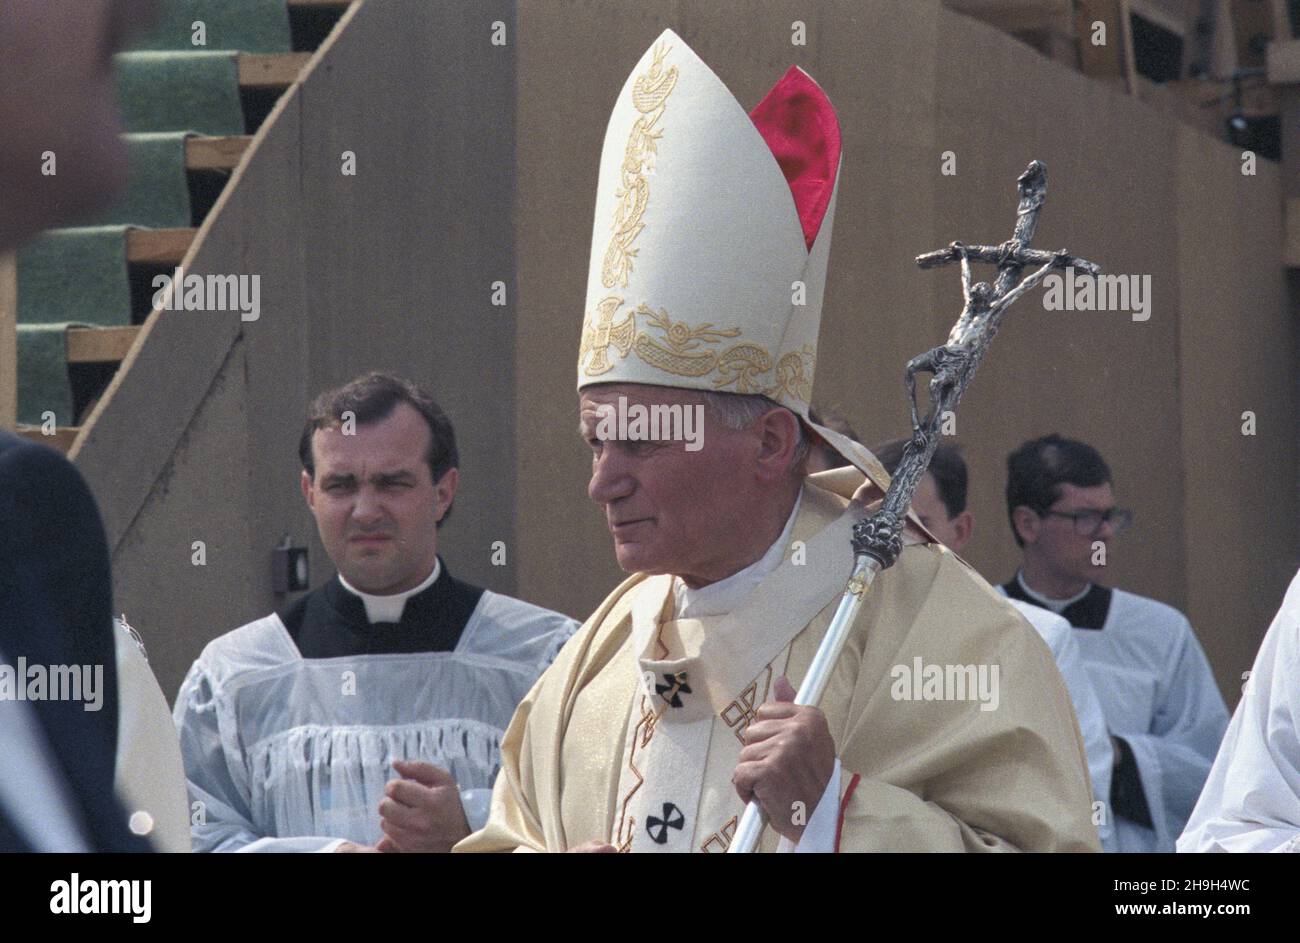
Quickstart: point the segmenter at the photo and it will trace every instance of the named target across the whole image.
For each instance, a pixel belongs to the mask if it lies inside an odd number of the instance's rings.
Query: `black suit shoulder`
[[[88,665],[102,670],[103,704],[99,711],[86,711],[80,702],[48,700],[30,701],[54,756],[73,790],[95,850],[144,850],[147,846],[127,829],[126,816],[114,796],[118,716],[115,642],[113,636],[110,561],[106,537],[93,495],[78,470],[58,452],[8,433],[0,433],[0,650],[9,661],[24,657],[33,665]]]

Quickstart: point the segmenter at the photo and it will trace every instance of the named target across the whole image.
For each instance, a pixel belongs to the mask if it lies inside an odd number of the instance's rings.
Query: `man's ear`
[[[1021,505],[1013,509],[1012,519],[1016,532],[1025,545],[1031,545],[1035,543],[1041,521],[1038,515],[1028,506]]]
[[[301,489],[305,500],[309,508],[314,512],[314,483],[311,475],[305,469],[301,471],[300,481]]]
[[[973,533],[973,514],[968,510],[963,512],[950,521],[954,534],[954,544],[950,549],[960,554],[962,547],[968,543]]]
[[[799,440],[799,420],[789,409],[777,408],[769,411],[758,420],[755,430],[759,437],[758,463],[764,477],[777,481],[791,473],[790,464]]]
[[[457,468],[451,468],[445,473],[440,481],[435,486],[435,498],[437,510],[437,520],[440,522],[446,514],[452,503],[457,489],[459,477]]]

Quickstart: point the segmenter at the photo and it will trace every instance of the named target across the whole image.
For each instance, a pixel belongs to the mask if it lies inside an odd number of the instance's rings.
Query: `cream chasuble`
[[[836,608],[851,569],[850,529],[860,510],[845,511],[847,499],[807,483],[783,561],[727,616],[674,620],[672,577],[636,575],[617,588],[578,632],[520,705],[502,743],[502,762],[486,827],[458,845],[456,851],[562,851],[595,840],[633,851],[726,851],[743,806],[731,782],[746,727],[782,673],[797,687]],[[1046,646],[1013,609],[960,560],[937,544],[905,546],[897,564],[877,578],[821,704],[843,765],[838,848],[845,851],[1098,850],[1083,747],[1069,698]],[[916,665],[997,667],[996,699],[925,699],[920,685],[904,693],[897,680]],[[774,851],[780,837],[769,827],[760,848]],[[808,796],[803,815],[810,818],[820,796]]]

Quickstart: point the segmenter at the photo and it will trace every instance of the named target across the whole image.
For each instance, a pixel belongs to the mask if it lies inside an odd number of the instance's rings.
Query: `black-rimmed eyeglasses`
[[[1103,523],[1109,523],[1117,536],[1131,525],[1133,518],[1131,510],[1123,508],[1112,508],[1105,511],[1091,510],[1093,509],[1072,512],[1050,511],[1039,512],[1041,517],[1056,516],[1071,519],[1074,525],[1074,530],[1077,535],[1087,537],[1095,535]]]

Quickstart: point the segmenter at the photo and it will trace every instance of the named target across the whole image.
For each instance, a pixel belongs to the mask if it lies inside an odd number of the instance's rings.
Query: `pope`
[[[580,425],[593,457],[588,496],[604,510],[619,565],[632,575],[606,598],[522,701],[507,731],[487,824],[455,850],[722,852],[728,848],[747,800],[758,799],[770,822],[761,851],[1097,850],[1084,749],[1068,696],[1046,645],[977,574],[914,523],[897,563],[876,579],[819,707],[795,707],[793,699],[853,569],[849,530],[890,480],[868,449],[808,418],[824,287],[841,163],[839,122],[824,92],[805,72],[793,67],[749,115],[680,37],[667,30],[634,68],[615,104],[604,141],[578,375]],[[651,438],[606,421],[633,408],[704,416],[693,450],[671,426]],[[919,659],[942,680],[923,697],[895,699],[890,669]],[[805,459],[814,442],[832,447],[849,466],[807,478]],[[977,675],[1002,679],[994,710],[960,679]]]

